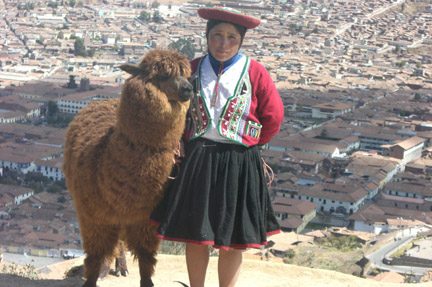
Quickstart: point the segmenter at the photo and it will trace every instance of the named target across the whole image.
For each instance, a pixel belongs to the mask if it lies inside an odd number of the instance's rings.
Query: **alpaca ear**
[[[140,66],[129,64],[124,64],[118,67],[120,68],[120,69],[134,76],[139,75],[137,74],[142,74],[143,72],[142,68],[138,67]]]

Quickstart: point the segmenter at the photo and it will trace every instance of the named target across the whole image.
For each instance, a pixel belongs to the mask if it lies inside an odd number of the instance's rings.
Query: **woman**
[[[237,11],[224,8],[200,8],[197,14],[208,21],[206,31],[208,54],[191,62],[193,72],[192,81],[195,95],[191,101],[184,137],[185,147],[185,158],[181,160],[180,174],[170,185],[163,200],[150,217],[158,225],[158,236],[166,240],[186,242],[186,259],[191,287],[199,287],[204,285],[209,256],[208,244],[219,249],[218,270],[220,286],[235,286],[239,273],[242,260],[242,250],[250,247],[257,248],[266,244],[266,236],[280,232],[278,224],[272,209],[263,169],[259,146],[265,144],[279,131],[283,116],[283,105],[274,84],[265,68],[257,62],[239,53],[246,31],[260,25],[260,20]]]

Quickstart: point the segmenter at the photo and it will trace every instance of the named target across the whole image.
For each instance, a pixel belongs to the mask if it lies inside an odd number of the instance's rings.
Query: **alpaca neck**
[[[179,102],[168,102],[166,95],[149,82],[142,87],[135,81],[129,81],[124,88],[122,96],[120,101],[116,131],[128,138],[128,140],[138,146],[145,145],[156,148],[169,148],[176,147],[178,142],[183,132],[186,112],[188,106]]]

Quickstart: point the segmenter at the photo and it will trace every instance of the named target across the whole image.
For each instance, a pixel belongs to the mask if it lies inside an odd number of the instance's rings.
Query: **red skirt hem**
[[[228,246],[215,245],[214,241],[202,241],[194,240],[179,238],[168,237],[160,234],[159,232],[155,232],[157,233],[157,237],[163,240],[174,241],[186,243],[191,243],[199,245],[211,245],[215,248],[223,250],[229,250],[229,248],[239,249],[240,250],[244,250],[248,248],[253,248],[260,249],[262,245],[263,246],[266,246],[268,242],[266,241],[260,243],[260,244],[256,243],[244,244],[231,244]],[[280,233],[282,231],[280,230],[273,230],[275,231],[270,231],[266,233],[268,237],[269,236]],[[161,222],[158,222],[152,219],[149,219],[150,223],[155,224],[153,225],[159,226]]]

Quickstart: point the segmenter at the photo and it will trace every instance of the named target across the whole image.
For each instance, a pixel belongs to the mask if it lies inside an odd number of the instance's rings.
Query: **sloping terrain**
[[[248,259],[244,259],[238,287],[249,287],[253,286],[264,287],[317,287],[321,286],[342,287],[400,287],[404,286],[431,287],[432,283],[412,284],[400,284],[382,283],[328,270],[315,269],[280,263]],[[81,286],[83,282],[82,276],[83,272],[82,264],[83,258],[75,259],[42,268],[44,278],[48,279],[33,281],[29,279],[7,274],[0,274],[0,287],[74,287]],[[174,281],[188,282],[184,256],[166,255],[159,255],[156,273],[153,279],[155,286],[171,287],[181,287],[182,285]],[[137,263],[133,261],[133,257],[128,257],[128,264],[130,273],[129,277],[116,277],[111,275],[104,280],[98,280],[98,287],[115,287],[122,286],[139,287],[139,275]],[[217,257],[211,257],[207,278],[206,287],[217,287]],[[64,278],[65,271],[69,271],[70,277]]]

